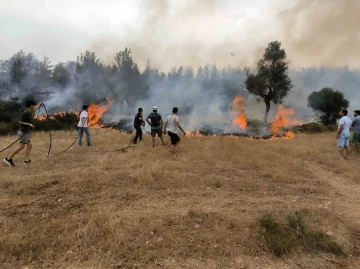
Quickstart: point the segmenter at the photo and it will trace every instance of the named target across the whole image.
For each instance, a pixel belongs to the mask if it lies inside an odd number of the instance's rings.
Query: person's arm
[[[19,120],[19,124],[22,125],[27,125],[33,128],[34,128],[34,125],[32,124],[20,121]]]
[[[185,136],[186,133],[183,129],[179,122],[180,121],[177,121],[175,122],[177,126],[183,133]]]
[[[34,111],[38,109],[43,103],[41,101],[37,106],[36,104]]]
[[[336,138],[340,138],[339,137],[344,127],[344,124],[340,124],[340,125],[337,132]]]
[[[166,133],[167,123],[167,119],[166,119],[163,125],[164,133],[165,135]]]
[[[153,125],[149,122],[150,117],[149,116],[146,118],[146,122],[151,126]]]

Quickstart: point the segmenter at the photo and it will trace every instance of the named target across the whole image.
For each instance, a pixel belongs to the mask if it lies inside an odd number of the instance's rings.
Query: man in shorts
[[[79,135],[78,142],[79,146],[82,146],[82,141],[83,133],[87,134],[86,135],[87,146],[89,147],[92,146],[90,142],[90,135],[88,127],[89,116],[88,115],[88,110],[89,106],[87,105],[83,105],[83,110],[80,114],[80,118],[77,127],[78,125],[79,131]]]
[[[180,129],[184,135],[186,134],[179,122],[179,119],[177,115],[178,113],[178,108],[176,107],[174,107],[172,111],[172,114],[167,117],[164,123],[164,133],[166,136],[166,129],[168,126],[168,134],[171,140],[171,147],[170,152],[174,154],[176,146],[178,146],[180,139],[177,133],[178,133],[178,129]]]
[[[155,140],[156,134],[158,135],[162,143],[162,145],[166,145],[163,140],[162,133],[162,127],[163,123],[161,115],[158,113],[157,112],[157,108],[155,105],[153,108],[153,112],[149,114],[147,118],[146,119],[147,123],[151,126],[152,146],[155,147]],[[151,122],[149,121],[150,119],[151,121]]]
[[[352,122],[352,127],[354,131],[352,141],[353,144],[350,149],[350,152],[357,151],[360,149],[360,110],[355,110],[354,113],[354,119]]]
[[[30,157],[32,146],[30,134],[31,130],[35,126],[32,124],[32,120],[33,116],[32,113],[39,108],[42,104],[43,103],[39,103],[37,106],[33,100],[27,100],[25,103],[26,109],[23,113],[19,122],[20,127],[18,131],[19,145],[19,146],[10,156],[5,158],[4,161],[7,164],[13,167],[15,166],[15,165],[12,159],[17,154],[26,147],[24,146],[27,145],[24,164],[28,164],[31,162]]]
[[[143,119],[143,109],[141,108],[139,108],[134,120],[134,127],[136,131],[136,134],[134,140],[133,139],[133,144],[137,144],[137,139],[139,139],[141,143],[142,140],[142,135],[143,135],[142,131],[141,126],[145,126],[145,123]]]
[[[340,158],[348,159],[348,158],[349,150],[348,152],[349,146],[350,134],[350,130],[352,123],[351,119],[347,116],[348,112],[347,110],[342,110],[340,113],[340,117],[338,130],[337,132],[336,139],[338,139],[338,143]],[[344,148],[346,153],[344,156]]]

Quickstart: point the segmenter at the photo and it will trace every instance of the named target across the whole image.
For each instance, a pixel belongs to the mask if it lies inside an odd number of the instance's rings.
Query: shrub
[[[287,223],[285,224],[276,221],[272,215],[264,215],[260,220],[260,224],[259,235],[265,246],[270,252],[276,256],[283,256],[300,249],[305,251],[318,252],[324,252],[331,253],[338,256],[346,256],[346,254],[341,246],[336,243],[337,242],[332,241],[330,237],[322,232],[316,231],[311,231],[307,229],[299,212],[295,212],[287,216]]]

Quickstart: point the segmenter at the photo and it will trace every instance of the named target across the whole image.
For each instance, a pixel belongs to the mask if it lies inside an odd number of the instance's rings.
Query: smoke
[[[280,23],[282,40],[289,56],[294,65],[299,66],[324,66],[328,65],[335,66],[342,65],[355,66],[359,66],[360,48],[360,32],[358,27],[360,20],[360,1],[356,0],[296,0],[292,2],[292,7],[284,10],[278,13],[278,19]]]
[[[90,48],[96,52],[105,62],[109,63],[113,62],[113,55],[121,48],[127,47],[132,50],[134,58],[140,67],[144,67],[149,58],[158,66],[165,71],[180,65],[191,66],[195,69],[208,63],[220,66],[243,66],[254,63],[260,56],[265,46],[264,41],[268,38],[270,33],[262,26],[264,19],[260,17],[255,18],[244,9],[237,7],[238,12],[229,14],[225,4],[233,1],[201,0],[191,1],[187,0],[183,1],[158,0],[160,1],[143,0],[140,5],[139,20],[135,26],[130,26],[125,30],[112,31],[111,33],[104,33],[96,40],[90,44]],[[266,18],[267,11],[264,11],[264,18]]]

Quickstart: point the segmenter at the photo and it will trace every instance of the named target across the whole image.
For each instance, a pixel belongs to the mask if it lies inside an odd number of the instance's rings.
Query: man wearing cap
[[[136,131],[136,133],[135,137],[133,141],[133,144],[137,144],[137,139],[139,139],[141,143],[142,139],[142,131],[141,126],[145,126],[145,123],[143,119],[143,109],[141,108],[139,108],[134,120],[134,127]]]
[[[352,122],[352,127],[354,131],[353,137],[352,140],[353,145],[351,147],[350,152],[352,152],[359,149],[360,141],[360,110],[355,110],[354,113],[354,118]]]
[[[162,129],[163,123],[161,115],[158,113],[157,112],[157,106],[153,106],[153,112],[149,114],[147,118],[146,119],[147,123],[151,126],[152,146],[155,147],[155,140],[156,134],[158,135],[162,143],[162,145],[166,145],[165,144],[162,137]],[[151,121],[151,122],[149,121],[150,119]]]

